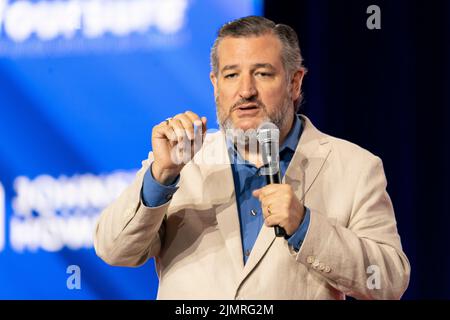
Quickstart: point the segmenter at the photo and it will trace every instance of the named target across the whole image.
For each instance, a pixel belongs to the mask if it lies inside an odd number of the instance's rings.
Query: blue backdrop
[[[93,225],[98,214],[130,181],[149,151],[151,129],[155,124],[176,113],[191,109],[209,118],[210,127],[216,127],[214,100],[209,77],[209,51],[218,28],[225,22],[241,16],[262,13],[262,1],[151,0],[105,1],[92,0],[78,1],[16,1],[0,0],[0,299],[152,299],[156,297],[157,279],[152,260],[137,269],[110,267],[97,258],[92,247]]]

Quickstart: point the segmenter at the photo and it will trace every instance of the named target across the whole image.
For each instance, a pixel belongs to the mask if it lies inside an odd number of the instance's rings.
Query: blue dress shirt
[[[242,246],[244,255],[244,263],[246,263],[261,228],[264,222],[261,206],[259,200],[252,195],[253,191],[266,186],[266,177],[260,174],[262,168],[258,168],[252,164],[242,159],[239,153],[235,150],[234,145],[228,143],[230,157],[236,157],[237,161],[232,161],[231,166],[234,180],[236,199],[238,210],[241,232]],[[142,191],[142,200],[145,205],[149,207],[156,207],[162,205],[170,200],[173,195],[177,190],[178,179],[173,184],[166,186],[159,183],[152,177],[151,168],[145,173]],[[284,177],[285,173],[294,154],[302,132],[302,123],[296,116],[294,124],[286,139],[280,149],[280,168],[282,177]],[[293,247],[295,251],[299,250],[308,230],[310,217],[310,210],[305,207],[305,216],[295,233],[288,238],[288,243]]]

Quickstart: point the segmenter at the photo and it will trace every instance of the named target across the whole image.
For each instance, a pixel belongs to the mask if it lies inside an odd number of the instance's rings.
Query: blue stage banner
[[[20,1],[0,0],[0,299],[152,299],[156,297],[158,282],[153,260],[138,268],[110,267],[96,256],[93,247],[93,228],[99,214],[131,181],[151,148],[151,130],[154,125],[177,113],[192,110],[208,118],[210,128],[217,128],[213,91],[209,79],[209,52],[218,28],[225,22],[243,16],[262,13],[262,1],[250,0],[64,0]]]

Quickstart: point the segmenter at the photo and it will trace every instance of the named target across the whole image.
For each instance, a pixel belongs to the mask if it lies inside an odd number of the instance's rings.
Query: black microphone
[[[267,184],[281,184],[281,177],[279,163],[279,131],[278,127],[274,124],[270,122],[265,122],[260,125],[257,131],[257,138],[259,143],[260,151],[262,155],[264,166],[261,171],[261,175],[265,175],[266,177]],[[276,237],[282,237],[286,236],[286,232],[283,228],[279,226],[275,226],[274,228]]]

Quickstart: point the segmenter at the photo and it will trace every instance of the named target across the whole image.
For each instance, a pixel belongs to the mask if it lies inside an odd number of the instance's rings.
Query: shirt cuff
[[[143,181],[143,185],[141,195],[141,199],[145,206],[150,207],[157,207],[162,205],[166,203],[171,200],[173,195],[178,189],[177,185],[179,181],[180,177],[179,175],[173,184],[168,185],[164,185],[155,180],[151,172],[151,164],[149,168],[145,173]]]
[[[299,251],[302,244],[306,235],[310,222],[310,209],[305,207],[305,215],[302,222],[294,234],[291,235],[288,240],[288,244],[292,246],[297,253]]]

